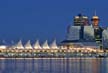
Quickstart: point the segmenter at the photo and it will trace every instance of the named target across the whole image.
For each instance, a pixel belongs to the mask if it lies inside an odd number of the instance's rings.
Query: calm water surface
[[[101,58],[102,59],[98,58],[77,58],[65,59],[67,58],[63,59],[45,59],[39,58],[41,59],[0,59],[0,73],[108,73],[108,58],[103,59]]]

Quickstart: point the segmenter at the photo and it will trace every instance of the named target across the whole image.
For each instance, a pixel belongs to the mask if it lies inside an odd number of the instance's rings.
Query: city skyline
[[[77,13],[81,13],[88,16],[90,20],[93,15],[95,10],[97,11],[97,15],[99,16],[101,20],[99,24],[101,25],[108,26],[107,22],[108,16],[107,17],[108,10],[107,5],[107,1],[98,1],[98,2],[93,0],[89,1],[79,1],[79,2],[76,0],[75,2],[74,0],[70,1],[71,0],[65,1],[66,0],[58,1],[52,1],[48,0],[44,1],[37,1],[29,0],[23,1],[21,0],[17,1],[11,0],[7,0],[9,1],[1,1],[0,4],[0,37],[0,41],[5,40],[8,42],[9,41],[13,40],[17,41],[20,39],[22,39],[24,41],[31,40],[35,40],[39,39],[42,42],[46,40],[52,41],[52,40],[56,38],[57,40],[57,42],[59,42],[65,38],[66,30],[68,25],[73,25],[73,19],[74,15],[77,15]],[[101,5],[103,6],[100,6]]]

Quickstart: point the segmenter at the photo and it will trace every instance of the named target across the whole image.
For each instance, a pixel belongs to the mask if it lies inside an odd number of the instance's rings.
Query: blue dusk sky
[[[50,41],[51,41],[56,38],[58,43],[59,42],[62,41],[64,38],[65,40],[67,26],[72,24],[73,22],[73,17],[79,13],[81,12],[82,13],[85,15],[87,15],[91,20],[92,14],[93,16],[95,9],[97,12],[97,14],[100,18],[101,19],[100,24],[102,26],[108,26],[108,1],[106,0],[0,0],[0,41],[5,40],[8,42],[12,40],[17,41],[20,39],[21,39],[24,41],[30,40],[34,41],[37,39],[38,39],[42,42],[46,40],[46,39]]]

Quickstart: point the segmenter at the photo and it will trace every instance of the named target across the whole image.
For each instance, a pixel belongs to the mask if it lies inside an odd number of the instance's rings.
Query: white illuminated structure
[[[89,40],[93,40],[94,36],[94,28],[91,26],[84,26],[84,39]]]
[[[24,48],[25,46],[25,49],[33,49],[31,45],[30,40],[25,44]]]
[[[102,39],[103,43],[103,47],[105,48],[108,48],[108,29],[106,30],[104,30],[102,34],[103,40]]]
[[[69,26],[67,30],[67,40],[79,40],[80,38],[80,33],[79,35],[81,27],[79,26]]]
[[[48,44],[47,40],[43,43],[42,48],[45,49],[50,49],[49,45]]]
[[[54,40],[50,46],[51,49],[58,49],[56,42],[56,40]]]
[[[33,46],[34,49],[42,49],[39,43],[39,40],[37,40]]]
[[[24,45],[23,47],[22,42],[20,39],[19,41],[16,45],[15,48],[18,49],[24,49]]]
[[[6,49],[8,47],[4,45],[0,45],[0,49]]]

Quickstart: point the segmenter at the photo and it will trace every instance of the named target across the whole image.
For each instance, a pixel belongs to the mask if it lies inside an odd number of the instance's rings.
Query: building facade
[[[70,44],[75,44],[77,40],[77,43],[79,43],[83,45],[83,47],[88,46],[94,46],[96,48],[103,49],[104,48],[108,48],[107,44],[108,44],[107,40],[108,42],[108,29],[105,29],[99,26],[99,21],[100,21],[99,17],[95,15],[96,16],[93,16],[91,20],[91,24],[89,24],[89,21],[87,16],[84,16],[80,14],[79,15],[74,17],[74,24],[69,26],[67,30],[67,36],[65,40],[61,42],[64,44],[62,45],[65,45],[72,46],[68,44],[72,43]]]

